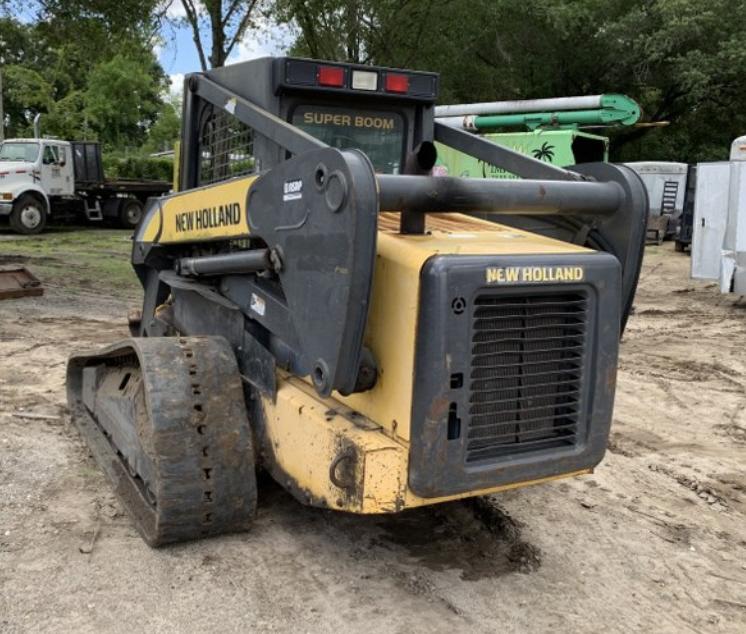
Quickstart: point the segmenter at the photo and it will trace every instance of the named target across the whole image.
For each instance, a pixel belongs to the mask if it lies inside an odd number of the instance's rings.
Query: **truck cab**
[[[69,197],[74,195],[75,186],[70,142],[50,139],[9,139],[0,144],[0,216],[8,216],[13,229],[21,233],[38,233],[43,229],[50,211],[50,197]]]

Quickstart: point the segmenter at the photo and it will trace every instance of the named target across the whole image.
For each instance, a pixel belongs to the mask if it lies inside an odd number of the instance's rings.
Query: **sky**
[[[161,34],[161,42],[155,46],[155,52],[164,70],[171,79],[171,93],[177,95],[182,91],[184,74],[201,70],[198,55],[192,36],[192,32],[189,26],[178,24],[178,19],[183,17],[183,8],[179,0],[173,0],[167,14],[172,19],[165,25]],[[294,38],[292,30],[286,26],[279,26],[271,24],[264,19],[260,19],[258,28],[248,30],[242,41],[235,47],[227,62],[229,64],[269,55],[280,55],[290,46]]]

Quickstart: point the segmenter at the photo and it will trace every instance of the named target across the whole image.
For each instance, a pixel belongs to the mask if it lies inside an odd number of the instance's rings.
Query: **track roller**
[[[147,544],[152,546],[247,530],[255,513],[257,496],[252,435],[246,411],[242,382],[230,344],[223,337],[161,337],[128,339],[96,353],[71,356],[67,370],[68,400],[73,420]]]

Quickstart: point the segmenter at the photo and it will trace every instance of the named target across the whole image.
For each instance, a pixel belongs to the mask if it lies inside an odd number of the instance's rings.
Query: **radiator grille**
[[[579,427],[587,315],[587,298],[583,292],[533,295],[480,295],[475,301],[473,311],[472,348],[466,458],[467,463],[551,448],[574,445],[579,434]]]

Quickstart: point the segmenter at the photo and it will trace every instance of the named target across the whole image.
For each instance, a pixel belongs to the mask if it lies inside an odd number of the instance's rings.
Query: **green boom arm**
[[[437,120],[452,126],[474,131],[485,132],[498,129],[523,126],[531,130],[539,128],[574,128],[590,126],[634,125],[639,120],[641,112],[637,103],[629,97],[619,94],[608,94],[595,97],[591,107],[576,109],[571,108],[575,103],[585,105],[591,103],[589,98],[566,98],[555,100],[537,100],[530,102],[496,102],[492,104],[470,104],[462,107],[446,106],[436,109]],[[544,111],[535,111],[534,107],[559,105],[557,109],[548,109]]]

